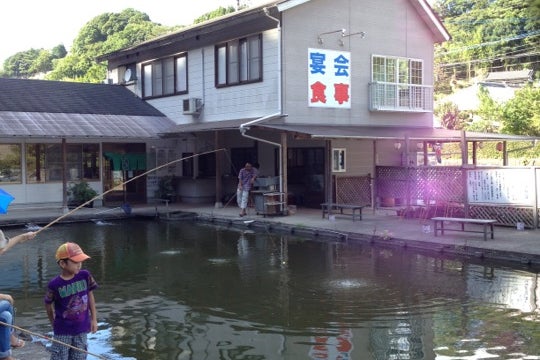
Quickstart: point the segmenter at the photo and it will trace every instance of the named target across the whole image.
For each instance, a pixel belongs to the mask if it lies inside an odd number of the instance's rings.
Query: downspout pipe
[[[283,189],[283,172],[282,165],[283,161],[282,156],[282,145],[279,143],[256,137],[249,135],[246,133],[250,126],[274,118],[283,116],[282,111],[282,61],[281,57],[282,52],[281,25],[281,20],[271,15],[268,8],[264,6],[263,10],[264,14],[269,18],[273,20],[277,23],[278,37],[278,55],[277,53],[278,61],[277,75],[279,76],[278,81],[277,98],[278,106],[278,112],[273,114],[262,117],[240,125],[239,129],[242,136],[257,141],[259,141],[278,147],[279,151],[279,189],[281,193]]]
[[[253,125],[278,117],[282,116],[281,112],[280,112],[269,115],[259,118],[240,125],[239,129],[242,136],[247,138],[269,144],[278,147],[279,151],[279,164],[280,164],[279,168],[280,188],[280,193],[283,189],[282,168],[282,150],[281,152],[282,147],[280,143],[274,142],[264,139],[255,137],[247,134],[247,130],[249,130],[251,125]]]
[[[279,77],[278,80],[278,87],[277,91],[278,101],[278,111],[282,113],[282,54],[282,40],[281,23],[280,19],[270,15],[268,8],[264,6],[263,10],[264,14],[269,18],[273,20],[277,23],[278,37],[278,45],[277,49],[278,53],[277,55],[278,59],[277,67],[277,73]]]

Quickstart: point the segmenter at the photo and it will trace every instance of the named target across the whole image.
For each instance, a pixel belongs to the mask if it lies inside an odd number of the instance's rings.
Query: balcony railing
[[[433,111],[433,87],[424,85],[402,84],[379,82],[374,82],[369,84],[369,92],[370,98],[369,105],[371,111],[389,111],[412,112],[429,112]]]

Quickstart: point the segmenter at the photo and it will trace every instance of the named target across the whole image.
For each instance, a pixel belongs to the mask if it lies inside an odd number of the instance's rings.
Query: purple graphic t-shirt
[[[55,317],[53,327],[55,335],[76,335],[89,332],[91,321],[89,307],[89,292],[97,288],[97,284],[91,274],[86,270],[81,270],[71,280],[65,280],[58,276],[53,279],[49,282],[47,291],[44,300],[46,304],[54,303]]]

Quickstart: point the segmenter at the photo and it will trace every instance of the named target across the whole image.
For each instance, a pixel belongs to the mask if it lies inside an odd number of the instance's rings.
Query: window
[[[143,75],[143,98],[148,98],[175,95],[176,94],[184,94],[188,92],[187,79],[187,54],[183,54],[178,56],[161,59],[143,65],[142,69]]]
[[[22,183],[21,166],[21,145],[17,144],[0,144],[0,183]]]
[[[345,172],[346,170],[346,149],[342,148],[336,148],[332,149],[332,171],[335,172]]]
[[[421,60],[417,60],[404,58],[377,56],[373,56],[372,61],[372,81],[393,83],[406,84],[423,84],[423,63]]]
[[[62,144],[26,144],[26,155],[27,183],[38,183],[62,181],[63,177],[62,175],[63,163],[62,148]],[[67,144],[67,152],[66,175],[68,181],[75,181],[83,179],[88,180],[99,180],[99,144]]]
[[[262,81],[262,37],[260,34],[254,36],[233,40],[223,44],[216,46],[215,53],[216,60],[215,63],[216,73],[215,78],[216,86],[218,87]]]
[[[372,58],[372,81],[371,88],[372,108],[400,108],[427,109],[431,106],[429,102],[431,98],[431,92],[430,87],[424,86],[423,69],[423,60],[395,57],[391,57],[374,55]]]

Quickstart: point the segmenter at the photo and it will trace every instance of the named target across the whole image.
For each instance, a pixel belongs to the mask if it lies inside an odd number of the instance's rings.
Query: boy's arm
[[[20,234],[10,239],[6,246],[0,249],[0,255],[6,252],[12,247],[16,245],[16,244],[20,242],[24,242],[34,238],[36,236],[37,232],[28,232],[26,233]]]
[[[97,330],[97,313],[95,303],[95,299],[93,294],[93,290],[88,293],[89,299],[89,307],[91,318],[91,333],[95,333]]]
[[[52,303],[46,303],[45,306],[48,318],[52,327],[54,328],[54,309]]]

